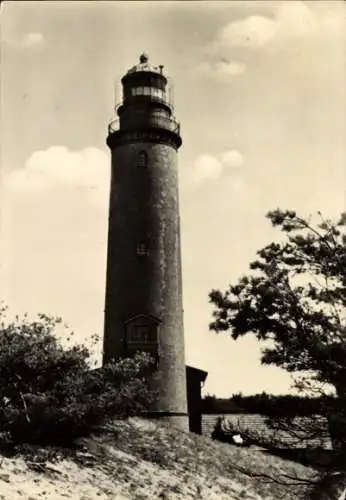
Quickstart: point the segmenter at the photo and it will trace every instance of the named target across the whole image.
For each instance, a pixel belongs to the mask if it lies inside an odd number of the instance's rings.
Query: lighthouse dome
[[[150,63],[149,62],[149,57],[146,53],[142,53],[139,58],[139,63],[134,66],[130,69],[129,69],[127,73],[144,72],[151,72],[158,73],[162,74],[163,66],[161,65],[154,65]]]

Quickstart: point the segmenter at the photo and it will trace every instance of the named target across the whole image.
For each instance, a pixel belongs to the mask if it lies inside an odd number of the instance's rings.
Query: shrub
[[[8,437],[13,443],[70,444],[78,437],[89,435],[95,426],[103,423],[112,418],[133,415],[148,408],[155,396],[148,387],[151,360],[149,356],[143,353],[132,358],[110,363],[98,369],[91,369],[91,350],[83,345],[64,347],[55,334],[56,328],[61,320],[43,314],[39,315],[37,321],[28,321],[26,317],[7,323],[4,318],[4,309],[2,313],[3,320],[0,326],[0,432]]]

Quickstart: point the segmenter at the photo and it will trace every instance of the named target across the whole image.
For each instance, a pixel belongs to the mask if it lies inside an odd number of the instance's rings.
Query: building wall
[[[187,366],[187,393],[188,401],[189,423],[189,430],[198,434],[202,434],[202,406],[201,387],[201,383],[200,376],[192,371]]]
[[[282,431],[275,431],[269,428],[265,422],[267,417],[257,414],[249,414],[245,413],[237,414],[226,414],[219,413],[215,414],[202,414],[202,434],[208,437],[210,437],[214,429],[216,422],[219,417],[224,417],[240,429],[252,431],[261,434],[262,436],[275,437],[281,440],[282,444],[291,447],[300,446],[309,444],[311,446],[321,446],[326,449],[331,449],[332,447],[330,439],[325,438],[302,441],[287,433]]]
[[[159,392],[159,398],[155,410],[162,412],[187,413],[183,318],[182,300],[180,230],[178,187],[177,154],[174,148],[166,144],[151,142],[134,142],[130,144],[117,145],[112,152],[112,170],[109,221],[104,348],[104,360],[125,355],[124,348],[125,334],[124,321],[139,314],[148,315],[159,321],[157,326],[159,357],[159,368],[154,377],[154,386]],[[149,255],[137,255],[137,247],[140,242],[145,242]],[[138,162],[143,151],[147,157],[147,166],[140,166]],[[187,427],[187,415],[183,426]]]

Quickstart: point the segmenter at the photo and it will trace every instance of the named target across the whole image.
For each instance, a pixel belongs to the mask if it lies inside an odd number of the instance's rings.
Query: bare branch
[[[28,411],[28,408],[26,403],[25,398],[19,386],[19,383],[17,382],[12,382],[12,384],[18,392],[22,401],[25,413],[26,420],[30,425],[31,421]],[[19,375],[15,374],[15,375],[19,382],[20,380],[21,382],[21,378]]]

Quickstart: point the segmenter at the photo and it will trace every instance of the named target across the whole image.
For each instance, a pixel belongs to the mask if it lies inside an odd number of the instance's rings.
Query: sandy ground
[[[261,451],[245,450],[214,442],[199,436],[193,436],[162,426],[137,419],[124,423],[118,424],[115,431],[121,435],[117,439],[110,433],[89,439],[85,441],[88,451],[81,463],[68,459],[53,463],[49,463],[44,472],[32,471],[22,457],[10,458],[2,457],[0,467],[0,500],[7,500],[156,500],[277,500],[283,491],[276,491],[275,485],[252,478],[236,470],[232,471],[230,461],[250,468],[258,473],[258,467],[278,478],[278,471],[288,471],[292,474],[298,474],[308,477],[312,477],[312,471],[281,460],[261,456]],[[291,488],[287,488],[287,493],[283,498],[296,500],[298,494],[293,493]]]

